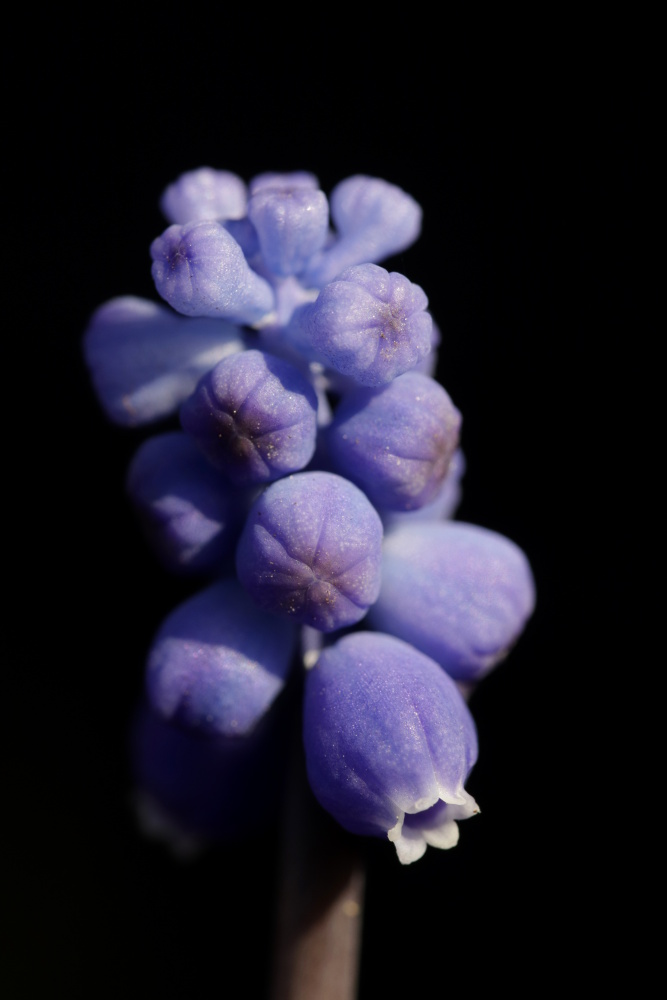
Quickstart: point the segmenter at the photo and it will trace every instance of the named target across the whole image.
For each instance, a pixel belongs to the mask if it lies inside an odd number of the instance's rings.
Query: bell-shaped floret
[[[366,262],[376,263],[409,247],[418,237],[421,231],[422,211],[417,202],[399,187],[379,178],[357,175],[340,182],[333,190],[330,197],[331,213],[339,237],[312,260],[302,277],[303,283],[321,287],[331,281],[345,268]]]
[[[255,502],[249,514],[237,548],[236,561],[239,580],[260,607],[327,633],[356,623],[364,616],[379,593],[382,532],[381,519],[364,494],[348,480],[327,472],[303,472],[280,480],[270,485]]]
[[[243,350],[246,344],[239,328],[224,320],[186,319],[159,304],[136,297],[126,296],[113,299],[98,308],[92,317],[84,337],[84,354],[98,398],[109,419],[122,426],[140,426],[171,415],[193,391],[202,375],[224,357]]]
[[[161,716],[207,733],[227,736],[240,735],[250,732],[268,709],[283,688],[296,646],[297,630],[292,623],[263,614],[250,599],[235,579],[228,579],[214,584],[184,602],[167,617],[156,635],[149,654],[147,672],[147,689],[150,703]]]
[[[435,660],[454,678],[461,681],[477,681],[503,658],[518,638],[534,608],[535,592],[533,577],[526,556],[518,546],[500,534],[472,525],[454,522],[406,524],[387,534],[383,550],[381,593],[368,618],[373,627],[404,639]]]
[[[364,490],[374,505],[380,508],[405,511],[419,508],[435,497],[444,479],[458,442],[461,417],[445,390],[430,377],[408,371],[380,390],[358,389],[342,399],[327,433],[327,443],[334,470],[347,477]]]
[[[220,223],[213,221],[200,221],[168,227],[151,245],[152,273],[158,293],[175,309],[185,315],[227,318],[242,323],[255,323],[274,307],[274,295],[270,285],[250,268],[239,244]]]
[[[183,224],[188,222],[215,219],[220,221],[241,219],[246,213],[247,196],[246,185],[242,179],[229,171],[215,170],[209,167],[203,167],[183,174],[173,183],[166,188],[160,200],[160,208],[170,223]]]
[[[388,837],[395,845],[400,862],[408,864],[422,856],[428,845],[444,848],[453,847],[459,837],[455,820],[466,818],[479,811],[473,798],[463,788],[478,753],[474,722],[456,685],[433,660],[396,638],[378,633],[358,632],[347,635],[321,653],[315,666],[307,673],[304,704],[304,741],[309,782],[319,802],[341,825],[353,833]]]
[[[316,441],[318,401],[314,388],[296,368],[286,361],[258,350],[248,350],[224,361],[203,377],[194,393],[181,408],[181,423],[213,465],[237,486],[259,485],[304,468],[313,456]]]
[[[304,308],[303,317],[312,345],[333,369],[367,387],[380,387],[413,368],[428,355],[431,349],[432,319],[426,308],[429,302],[422,289],[397,272],[390,272],[374,264],[362,264],[343,271],[338,278],[325,286],[312,306]]]
[[[324,244],[328,234],[328,204],[325,194],[318,188],[316,179],[307,173],[263,175],[253,181],[248,206],[248,216],[256,231],[263,259],[266,265],[273,274],[281,276],[295,275],[302,271],[310,259]]]
[[[243,499],[204,458],[193,441],[184,432],[170,432],[148,438],[137,450],[128,469],[126,488],[131,501],[137,510],[148,540],[167,570],[177,573],[210,573],[218,571],[234,549],[246,511]]]

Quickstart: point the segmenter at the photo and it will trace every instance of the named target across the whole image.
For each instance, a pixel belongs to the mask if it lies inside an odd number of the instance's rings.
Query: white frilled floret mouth
[[[409,864],[420,859],[425,853],[427,846],[448,850],[457,844],[459,837],[458,820],[466,819],[479,813],[480,809],[472,796],[462,789],[456,797],[456,802],[441,799],[434,801],[423,799],[416,801],[413,811],[399,811],[397,823],[387,833],[388,839],[394,843],[399,861],[403,864]]]

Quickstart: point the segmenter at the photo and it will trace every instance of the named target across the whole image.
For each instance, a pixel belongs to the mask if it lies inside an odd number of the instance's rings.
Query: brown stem
[[[279,892],[271,1000],[352,1000],[356,998],[361,937],[365,870],[356,839],[337,826],[314,801],[307,782],[302,752],[299,746],[295,750],[286,794]]]

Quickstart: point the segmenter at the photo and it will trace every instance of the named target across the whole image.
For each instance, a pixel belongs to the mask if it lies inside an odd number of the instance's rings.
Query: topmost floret
[[[299,274],[306,266],[311,258],[324,246],[328,232],[329,206],[325,195],[319,188],[317,179],[311,174],[300,172],[292,174],[265,174],[255,178],[250,185],[251,196],[248,205],[248,217],[256,231],[260,250],[265,264],[273,274],[282,277]]]
[[[209,167],[203,167],[183,174],[173,183],[166,188],[160,200],[161,210],[170,223],[182,224],[187,222],[206,220],[236,220],[245,217],[247,204],[247,189],[242,179],[231,172],[216,170]]]

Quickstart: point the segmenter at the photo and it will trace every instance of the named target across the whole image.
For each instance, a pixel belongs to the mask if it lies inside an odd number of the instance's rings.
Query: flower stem
[[[365,871],[360,851],[354,838],[339,827],[317,805],[308,786],[301,745],[295,747],[286,790],[279,892],[271,1000],[352,1000],[356,997],[361,939]]]

